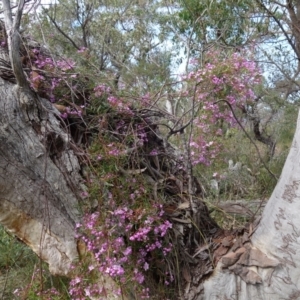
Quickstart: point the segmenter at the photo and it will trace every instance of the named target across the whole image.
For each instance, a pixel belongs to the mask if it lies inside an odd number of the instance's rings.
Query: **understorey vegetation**
[[[76,151],[81,153],[82,174],[85,180],[85,187],[81,192],[80,208],[83,215],[82,223],[76,224],[81,259],[73,265],[72,278],[65,290],[46,289],[44,270],[35,269],[32,275],[33,280],[29,285],[15,290],[17,296],[24,294],[31,299],[31,294],[46,299],[63,299],[68,296],[72,299],[104,298],[112,292],[118,295],[133,294],[136,299],[174,299],[179,292],[181,297],[187,296],[185,290],[190,285],[196,286],[213,270],[218,258],[209,255],[219,245],[206,242],[213,238],[224,238],[224,233],[211,217],[203,198],[210,196],[200,179],[194,176],[194,171],[213,164],[224,150],[223,141],[228,130],[239,130],[239,120],[246,106],[252,104],[256,97],[255,90],[261,83],[261,74],[249,52],[223,54],[214,49],[208,56],[209,62],[201,68],[197,60],[191,61],[191,71],[180,79],[173,96],[186,105],[186,112],[180,117],[172,116],[160,107],[164,95],[144,95],[133,98],[117,94],[108,84],[96,82],[87,84],[76,69],[76,63],[70,59],[55,60],[43,47],[28,47],[24,55],[24,68],[27,72],[32,89],[41,97],[46,98],[50,105],[57,109],[57,117],[73,138]],[[118,283],[118,290],[105,284],[104,273]],[[200,268],[202,274],[192,283],[189,278]],[[59,155],[57,144],[53,146],[55,155]],[[2,43],[4,50],[6,44],[4,39]],[[180,271],[184,270],[183,279]]]
[[[79,188],[81,221],[75,224],[79,256],[73,264],[69,279],[51,275],[43,263],[10,235],[1,230],[1,253],[12,254],[11,258],[0,255],[2,299],[105,299],[112,296],[134,299],[195,299],[203,282],[213,271],[218,261],[234,243],[234,238],[250,233],[249,224],[261,213],[261,203],[251,210],[231,211],[219,204],[224,200],[241,200],[258,199],[262,202],[270,195],[280,174],[293,134],[293,121],[296,117],[293,100],[282,105],[281,96],[272,91],[266,92],[263,65],[257,61],[256,40],[231,46],[228,33],[220,36],[201,51],[189,48],[185,73],[170,76],[173,67],[169,61],[165,69],[162,63],[168,60],[168,53],[143,49],[141,40],[138,50],[132,51],[134,41],[130,21],[144,27],[140,9],[131,19],[115,21],[112,8],[120,11],[120,7],[107,4],[107,20],[114,23],[101,40],[97,35],[92,15],[96,18],[103,11],[87,1],[81,1],[76,10],[87,20],[80,19],[80,26],[68,32],[62,20],[59,24],[54,17],[54,6],[46,9],[35,20],[29,11],[24,17],[24,28],[31,28],[32,34],[24,30],[20,52],[23,69],[31,89],[45,107],[54,112],[56,118],[69,136],[72,149],[79,160],[84,183]],[[181,13],[175,15],[180,24],[179,32],[191,32],[187,28],[194,17],[189,9],[183,7]],[[48,135],[49,159],[54,160],[61,155],[60,142]],[[0,76],[15,85],[16,81],[10,63],[0,68]],[[8,56],[9,50],[5,25],[1,23],[0,50]],[[169,16],[154,16],[158,19],[151,29],[168,24]],[[18,262],[23,259],[27,261],[30,276],[23,280],[25,267]],[[62,1],[57,13],[64,17],[63,5],[68,8],[72,1]],[[118,40],[125,54],[113,53]],[[57,32],[37,31],[41,24],[47,29],[56,28]],[[7,283],[13,276],[20,278],[16,286]],[[204,38],[200,26],[195,32],[198,39]],[[82,29],[83,39],[81,45],[77,30]],[[102,41],[99,48],[92,35]],[[172,34],[161,31],[164,37]],[[125,43],[127,33],[130,46]],[[239,37],[242,41],[245,35],[240,33]],[[41,36],[48,43],[43,45]],[[270,104],[270,98],[277,100]],[[113,284],[106,279],[111,277]]]

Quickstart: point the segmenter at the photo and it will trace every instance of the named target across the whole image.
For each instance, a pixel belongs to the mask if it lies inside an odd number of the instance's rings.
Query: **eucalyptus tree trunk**
[[[281,299],[300,299],[300,219],[299,217],[300,211],[300,116],[299,115],[297,127],[291,149],[282,172],[281,176],[275,189],[264,210],[262,217],[257,226],[254,230],[252,236],[244,240],[240,245],[220,259],[212,275],[203,284],[203,294],[198,296],[197,299],[205,299],[209,300],[218,299],[237,299],[241,300],[258,299],[272,300]]]
[[[80,178],[78,174],[79,164],[70,147],[69,137],[60,127],[58,121],[54,116],[54,112],[48,111],[29,94],[24,93],[20,88],[0,79],[0,196],[0,221],[4,226],[27,244],[44,260],[49,263],[50,269],[55,274],[66,274],[72,261],[77,257],[77,250],[74,235],[74,226],[79,217],[78,210],[78,186]]]
[[[52,273],[65,275],[69,272],[71,262],[78,257],[74,227],[79,218],[78,206],[80,179],[79,174],[80,167],[71,147],[70,138],[60,125],[59,118],[54,115],[60,115],[49,102],[38,97],[30,88],[21,64],[19,52],[20,37],[19,28],[24,2],[23,0],[19,1],[17,10],[13,19],[9,0],[3,0],[5,23],[9,53],[1,52],[1,63],[11,65],[16,84],[0,79],[0,223],[17,236],[34,250],[44,261],[48,262]]]

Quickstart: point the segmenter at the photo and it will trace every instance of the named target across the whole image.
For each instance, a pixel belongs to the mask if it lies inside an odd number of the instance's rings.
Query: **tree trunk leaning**
[[[255,230],[251,238],[236,249],[227,254],[220,260],[211,276],[204,283],[204,289],[203,293],[198,299],[212,300],[217,299],[237,299],[241,300],[258,299],[266,300],[293,299],[300,299],[300,190],[300,116],[299,114],[294,140],[280,178],[274,191],[264,210],[262,217]]]
[[[54,115],[56,110],[46,111],[37,98],[33,98],[31,94],[26,94],[21,88],[6,81],[0,79],[0,210],[0,223],[28,245],[45,261],[49,263],[50,270],[54,274],[66,275],[69,271],[70,263],[77,258],[77,246],[75,238],[75,223],[79,220],[78,203],[79,196],[78,186],[80,186],[79,165],[77,159],[70,148],[69,136],[62,129],[58,120]]]

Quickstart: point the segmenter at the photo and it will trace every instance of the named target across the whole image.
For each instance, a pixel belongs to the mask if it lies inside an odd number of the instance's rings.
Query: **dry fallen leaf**
[[[231,252],[222,257],[223,268],[229,268],[227,267],[231,266],[237,262],[241,256],[246,250],[246,248],[242,247],[235,252]]]
[[[213,260],[215,266],[221,258],[222,257],[227,253],[229,249],[228,247],[224,247],[222,244],[221,246],[216,249],[218,250],[215,250]]]
[[[188,209],[190,207],[190,203],[188,202],[184,202],[178,205],[178,209]]]
[[[275,267],[279,265],[280,264],[278,260],[271,258],[267,257],[267,255],[258,249],[251,248],[244,252],[243,254],[239,260],[238,263],[246,266],[256,266],[264,268],[271,267]]]
[[[253,284],[262,283],[262,279],[256,272],[252,270],[247,267],[243,266],[239,264],[235,264],[235,265],[229,268],[229,269],[237,275],[241,277],[241,279],[247,283]]]

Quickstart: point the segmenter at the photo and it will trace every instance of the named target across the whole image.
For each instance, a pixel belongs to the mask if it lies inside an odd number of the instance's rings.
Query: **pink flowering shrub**
[[[148,272],[154,269],[154,262],[158,260],[163,262],[173,247],[167,241],[166,236],[172,225],[164,216],[161,205],[149,206],[149,201],[144,201],[149,197],[146,186],[141,182],[137,182],[135,177],[127,178],[123,183],[111,169],[101,178],[112,185],[108,196],[109,212],[96,213],[86,216],[82,224],[78,224],[78,237],[83,240],[92,256],[89,263],[81,263],[79,267],[86,270],[79,274],[93,274],[97,280],[88,282],[83,276],[74,278],[71,284],[70,294],[76,299],[89,295],[99,297],[107,292],[104,286],[98,283],[100,274],[106,274],[119,283],[121,287],[131,286],[139,294],[141,299],[150,295],[141,289]],[[201,164],[208,165],[217,156],[221,149],[220,141],[223,136],[223,126],[235,126],[235,121],[230,106],[234,111],[254,102],[255,96],[253,88],[261,82],[258,67],[251,61],[246,59],[246,55],[236,54],[220,59],[218,53],[214,52],[209,55],[210,62],[200,69],[196,64],[193,71],[183,78],[188,90],[181,93],[181,97],[187,98],[195,108],[195,114],[191,116],[193,133],[189,142],[193,165]],[[109,127],[104,118],[99,120],[102,129],[115,133],[117,141],[106,143],[103,137],[99,137],[101,141],[99,149],[94,149],[95,165],[101,166],[102,172],[109,165],[118,164],[121,158],[126,161],[127,149],[144,149],[144,155],[151,157],[159,156],[159,149],[148,147],[150,142],[147,122],[127,121],[136,106],[132,103],[114,95],[110,88],[102,84],[94,88],[94,97],[106,100],[110,108],[114,111],[121,112],[124,118]],[[150,95],[145,95],[138,104],[139,108],[147,107],[152,103]],[[173,275],[166,272],[164,276],[164,284],[169,284],[174,280]]]
[[[119,97],[113,93],[112,89],[108,86],[104,84],[99,84],[94,88],[93,93],[91,96],[92,101],[98,98],[105,102],[108,106],[110,108],[114,109],[115,111],[127,113],[131,114],[130,101],[127,101],[121,97]]]
[[[123,287],[127,285],[140,295],[141,299],[149,297],[147,290],[142,288],[146,274],[151,268],[155,257],[166,257],[171,250],[172,245],[166,242],[165,238],[169,229],[172,228],[172,224],[163,218],[164,213],[161,204],[148,209],[136,209],[125,206],[120,206],[106,214],[94,213],[85,216],[82,223],[77,225],[78,234],[77,237],[84,241],[88,253],[92,254],[89,260],[82,260],[79,264],[80,271],[76,277],[71,281],[69,292],[73,299],[85,299],[91,296],[96,297],[100,297],[112,291],[107,291],[105,285],[101,285],[101,273],[111,277]],[[173,280],[172,276],[169,276],[168,281]],[[112,292],[120,294],[120,290]],[[85,280],[92,277],[95,280]]]
[[[187,75],[183,77],[188,87],[185,92],[182,92],[182,96],[188,98],[192,104],[193,116],[193,133],[189,144],[191,151],[191,158],[194,165],[199,164],[209,165],[216,157],[220,151],[221,145],[219,141],[223,134],[224,129],[236,125],[236,121],[229,106],[238,113],[238,110],[245,110],[246,106],[252,103],[255,99],[255,94],[254,89],[261,81],[260,70],[256,64],[246,52],[234,53],[224,57],[219,51],[212,51],[206,57],[208,62],[200,69],[197,60],[193,60],[192,65],[194,70]]]
[[[148,118],[141,119],[134,114],[134,110],[159,111],[159,105],[155,106],[150,94],[146,93],[138,99],[132,99],[119,96],[106,84],[96,84],[90,79],[88,97],[79,98],[78,75],[75,71],[75,62],[70,59],[54,61],[51,57],[47,56],[38,49],[31,49],[30,57],[31,71],[29,75],[31,87],[41,95],[45,94],[51,102],[65,101],[73,103],[73,96],[79,101],[78,105],[86,106],[85,100],[92,106],[104,105],[109,113],[102,115],[95,109],[99,123],[99,138],[97,147],[90,156],[96,176],[86,182],[92,186],[92,180],[105,182],[105,189],[102,185],[95,191],[82,191],[81,196],[83,202],[88,202],[89,198],[96,199],[101,207],[96,212],[86,214],[81,223],[77,225],[77,238],[85,244],[86,252],[74,267],[74,274],[69,286],[69,294],[72,300],[91,299],[105,299],[107,295],[112,293],[121,294],[123,290],[130,290],[141,299],[151,298],[147,279],[154,274],[158,277],[157,282],[170,286],[175,280],[174,275],[166,261],[172,250],[169,235],[173,225],[166,217],[162,208],[163,198],[153,200],[153,187],[150,193],[144,181],[138,181],[134,175],[122,177],[118,171],[122,168],[135,171],[142,168],[140,162],[146,157],[151,158],[151,162],[163,170],[163,162],[159,161],[160,153],[159,142],[151,146],[151,141],[156,138],[156,125],[149,126]],[[193,60],[193,70],[181,79],[185,87],[184,91],[179,91],[180,97],[188,103],[186,121],[192,120],[190,128],[192,132],[189,144],[192,165],[209,165],[217,156],[221,149],[221,140],[225,127],[235,126],[236,122],[231,110],[243,109],[255,100],[254,87],[260,83],[259,69],[246,53],[234,53],[225,57],[215,50],[206,56],[208,62],[200,69],[197,60]],[[54,299],[61,297],[58,291],[49,289],[39,293],[41,297]],[[65,119],[71,115],[81,116],[81,112],[68,106],[61,116]],[[111,278],[120,288],[116,290],[103,282],[103,275]],[[82,55],[88,51],[83,48],[78,51]],[[106,120],[108,114],[115,124]],[[114,121],[114,113],[119,119]],[[161,117],[159,113],[152,115]]]
[[[72,59],[59,60],[55,61],[52,57],[50,57],[37,48],[31,50],[31,57],[30,65],[31,63],[30,81],[31,87],[35,90],[48,96],[46,96],[51,102],[55,102],[63,98],[64,85],[66,81],[70,78],[75,78],[78,76],[74,72],[75,63]]]
[[[222,140],[226,129],[237,125],[231,109],[237,114],[242,111],[246,111],[247,106],[252,104],[256,97],[254,90],[261,82],[261,75],[258,67],[249,54],[245,51],[225,56],[215,50],[206,55],[207,62],[203,67],[199,68],[199,62],[194,59],[191,64],[193,70],[181,78],[185,88],[179,92],[179,97],[187,103],[185,109],[190,112],[184,116],[186,122],[192,117],[192,134],[189,143],[191,159],[193,165],[210,165],[216,158],[222,149]],[[105,85],[101,84],[94,88],[94,97],[99,97],[105,100],[109,107],[119,112],[132,114],[132,108],[148,109],[150,107],[156,107],[157,100],[152,100],[150,94],[146,94],[138,99],[132,100],[125,100],[113,94],[111,89]],[[140,134],[137,129],[134,134]]]

